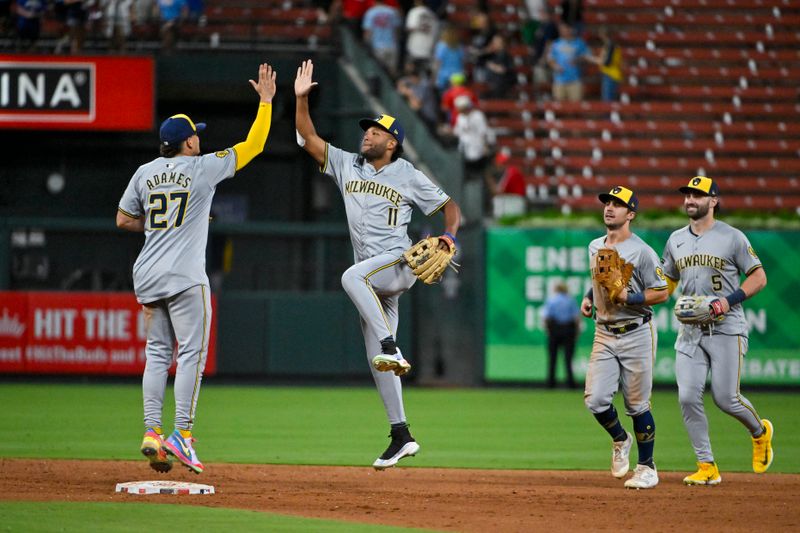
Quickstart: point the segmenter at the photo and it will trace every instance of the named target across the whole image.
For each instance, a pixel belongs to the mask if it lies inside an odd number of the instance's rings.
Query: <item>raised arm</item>
[[[326,144],[324,140],[318,136],[310,116],[308,102],[308,95],[317,82],[312,82],[313,68],[312,60],[305,60],[298,69],[295,84],[296,106],[296,129],[299,137],[298,141],[305,151],[311,155],[320,166],[325,165],[325,154]]]
[[[236,170],[240,170],[262,152],[270,130],[272,109],[272,100],[276,91],[276,74],[270,65],[264,63],[259,66],[258,81],[249,80],[250,84],[259,95],[260,101],[257,115],[245,141],[238,143],[233,147],[237,155],[237,163]]]

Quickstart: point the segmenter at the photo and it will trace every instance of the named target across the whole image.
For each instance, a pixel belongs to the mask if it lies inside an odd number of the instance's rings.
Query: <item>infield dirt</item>
[[[686,473],[660,472],[660,486],[651,490],[628,490],[608,472],[586,471],[474,470],[400,467],[377,473],[370,467],[333,467],[269,465],[207,464],[205,473],[197,476],[178,466],[165,476],[154,473],[144,461],[92,461],[0,459],[0,499],[38,501],[95,501],[173,503],[242,509],[318,518],[463,532],[520,532],[617,531],[632,529],[652,531],[698,530],[715,531],[800,531],[800,475],[723,473],[723,484],[713,487],[686,487],[680,481]],[[190,496],[160,495],[142,496],[114,493],[117,482],[155,480],[192,481],[216,486],[216,495]]]

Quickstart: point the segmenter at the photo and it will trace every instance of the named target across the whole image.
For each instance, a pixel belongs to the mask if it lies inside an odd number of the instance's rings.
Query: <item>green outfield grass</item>
[[[117,503],[9,502],[0,502],[0,514],[3,518],[0,530],[29,533],[48,532],[69,532],[106,531],[138,533],[142,531],[165,528],[173,530],[215,532],[243,532],[266,531],[286,533],[367,533],[371,532],[384,533],[407,531],[423,532],[428,530],[359,524],[288,516],[250,511],[168,504]]]
[[[422,453],[406,462],[406,466],[429,467],[523,469],[607,469],[610,440],[583,405],[582,392],[511,389],[429,389],[408,387],[405,392],[406,408],[413,433],[422,446]],[[388,425],[377,393],[373,388],[267,387],[205,386],[201,392],[195,429],[199,453],[204,462],[263,463],[368,466],[387,444]],[[137,449],[142,431],[141,388],[133,385],[4,384],[0,390],[0,457],[27,457],[97,459],[141,459]],[[800,473],[800,430],[797,423],[800,399],[795,393],[744,392],[761,414],[774,422],[776,457],[771,471]],[[694,467],[694,457],[681,421],[676,391],[657,391],[652,400],[657,429],[656,459],[660,470],[686,470]],[[708,398],[707,408],[716,459],[726,471],[750,471],[750,438],[742,425],[719,411]],[[88,449],[74,435],[83,432],[103,435]],[[164,424],[169,431],[172,420],[172,390],[168,390]],[[624,412],[620,397],[616,399],[617,410]],[[624,417],[623,424],[631,430],[630,418]]]
[[[412,431],[422,447],[419,456],[405,460],[402,467],[605,470],[609,467],[610,440],[584,407],[581,392],[516,389],[430,389],[406,387],[406,407]],[[388,443],[388,427],[379,397],[373,387],[353,388],[222,386],[206,385],[201,393],[195,430],[198,454],[206,465],[222,462],[369,466]],[[143,460],[138,451],[142,432],[141,387],[132,385],[7,384],[0,385],[0,457]],[[31,531],[30,514],[49,517],[39,531],[84,531],[87,511],[114,531],[130,531],[156,513],[161,523],[197,524],[207,530],[219,530],[212,524],[224,524],[225,531],[393,531],[383,528],[242,511],[159,505],[156,511],[148,504],[35,503],[0,502],[0,511],[6,531]],[[800,400],[795,392],[744,392],[761,414],[775,424],[775,458],[770,473],[800,473],[800,433],[797,422]],[[653,410],[657,426],[656,461],[660,471],[693,471],[694,457],[681,420],[676,391],[665,390],[654,393]],[[716,408],[709,398],[707,403],[714,453],[723,471],[751,472],[749,436],[742,426]],[[169,389],[164,424],[171,429],[173,405]],[[98,436],[88,448],[78,436],[88,433]],[[624,425],[631,431],[630,418],[623,418]],[[618,396],[617,410],[625,412]]]

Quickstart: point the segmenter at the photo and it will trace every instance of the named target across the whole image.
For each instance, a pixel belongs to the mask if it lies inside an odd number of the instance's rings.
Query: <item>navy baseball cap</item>
[[[697,176],[692,178],[686,186],[680,188],[679,191],[684,194],[688,194],[692,192],[698,192],[710,196],[719,196],[719,186],[711,179],[704,176]]]
[[[402,146],[404,138],[404,130],[402,126],[396,118],[389,115],[383,114],[378,117],[373,119],[369,118],[360,119],[359,124],[363,131],[367,131],[371,126],[376,126],[388,132],[396,139],[400,146]]]
[[[160,127],[160,137],[161,143],[167,146],[177,146],[190,137],[206,129],[206,123],[194,123],[186,114],[178,114],[170,117],[163,121]]]
[[[632,190],[626,188],[621,186],[616,186],[607,193],[601,193],[598,197],[604,204],[611,200],[616,200],[621,202],[627,206],[630,210],[635,212],[638,210],[639,200]]]

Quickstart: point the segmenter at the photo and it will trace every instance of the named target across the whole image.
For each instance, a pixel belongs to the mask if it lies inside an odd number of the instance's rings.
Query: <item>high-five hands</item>
[[[254,89],[260,96],[260,101],[266,103],[270,103],[276,92],[276,73],[269,64],[264,63],[259,66],[258,83],[250,78],[249,82]]]
[[[296,97],[302,97],[307,96],[310,92],[312,88],[319,84],[316,82],[312,82],[313,70],[313,64],[311,60],[305,60],[298,69],[294,86]]]

